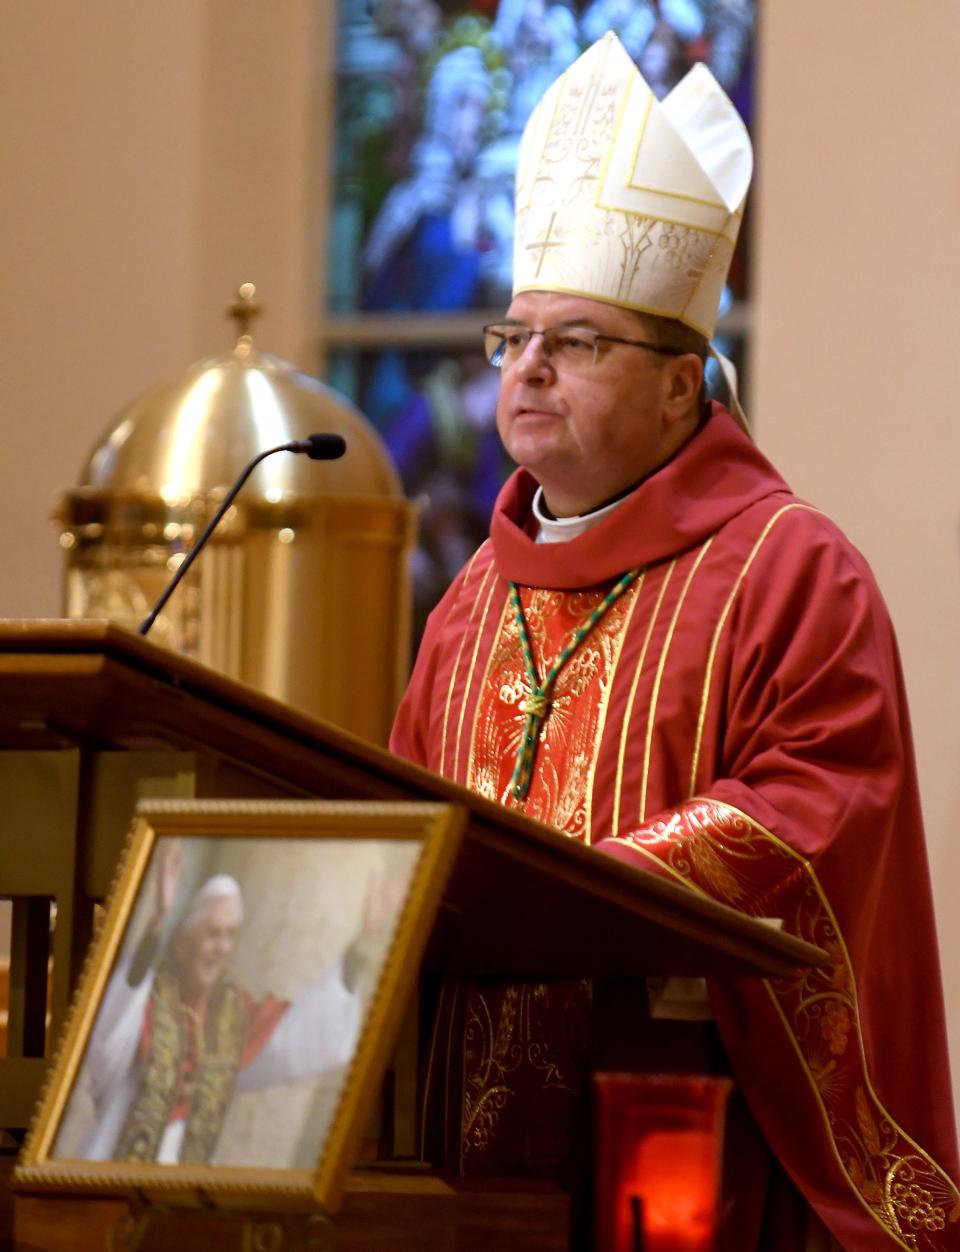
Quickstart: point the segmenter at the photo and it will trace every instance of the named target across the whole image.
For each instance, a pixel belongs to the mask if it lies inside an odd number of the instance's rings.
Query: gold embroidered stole
[[[463,988],[462,1101],[458,1165],[462,1172],[496,1172],[564,1161],[570,1150],[578,1102],[585,1082],[585,1060],[591,1010],[591,990],[586,979],[544,983],[467,985]],[[482,681],[469,752],[467,786],[510,807],[517,807],[581,840],[589,841],[592,775],[602,735],[609,689],[641,579],[616,600],[575,649],[557,675],[549,711],[538,738],[535,768],[527,798],[519,802],[510,793],[511,777],[526,720],[525,701],[531,690],[516,618],[507,599]],[[537,670],[545,675],[600,606],[611,587],[569,592],[521,588],[522,607]]]
[[[531,689],[517,625],[509,601],[505,603],[480,694],[469,756],[467,786],[510,807],[521,807],[528,814],[584,841],[589,841],[590,792],[612,678],[641,580],[637,581],[610,608],[562,666],[555,683],[549,715],[540,729],[535,769],[526,800],[518,802],[511,793],[511,779],[526,722],[525,703]],[[565,648],[602,603],[610,587],[570,592],[522,588],[520,593],[531,646],[539,673],[548,673]]]
[[[940,1166],[896,1123],[873,1088],[861,1026],[855,973],[843,932],[810,862],[748,815],[730,805],[699,796],[681,805],[667,822],[653,821],[617,840],[645,855],[685,885],[753,916],[781,916],[788,932],[824,949],[832,958],[829,969],[800,969],[790,975],[756,983],[757,992],[767,997],[805,1074],[827,1137],[847,1182],[861,1204],[900,1247],[916,1252],[944,1252],[953,1245],[960,1222],[960,1192]]]
[[[158,970],[151,993],[153,1016],[150,1050],[113,1156],[119,1160],[154,1160],[171,1114],[179,1100],[186,1099],[190,1105],[180,1159],[181,1163],[208,1161],[214,1151],[234,1084],[242,1050],[247,1037],[248,1015],[241,994],[233,984],[224,982],[214,991],[201,1018],[181,1000],[179,977],[172,961],[166,959]],[[188,1052],[188,1033],[193,1031],[196,1044],[195,1066],[184,1091],[180,1082]],[[188,1022],[188,1014],[194,1014],[195,1021]]]

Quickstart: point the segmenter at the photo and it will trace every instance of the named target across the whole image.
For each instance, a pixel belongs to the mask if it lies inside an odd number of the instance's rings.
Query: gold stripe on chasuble
[[[644,822],[646,815],[647,789],[654,727],[661,683],[677,623],[693,580],[707,552],[713,543],[715,536],[711,536],[701,547],[687,575],[673,612],[658,664],[649,706],[642,772],[639,812],[639,821]]]
[[[592,821],[594,781],[604,733],[610,698],[623,649],[623,644],[628,634],[636,607],[639,602],[646,575],[644,570],[622,599],[629,600],[621,628],[611,640],[611,657],[606,681],[601,680],[602,693],[592,760],[587,774],[585,808],[584,841],[588,846],[592,844]]]
[[[477,777],[475,766],[476,741],[479,726],[483,715],[484,693],[488,690],[491,670],[505,633],[513,619],[508,588],[505,584],[504,599],[496,632],[489,649],[483,675],[479,685],[477,700],[475,704],[465,779],[465,785],[490,799],[497,799],[496,789],[482,783]],[[463,716],[461,709],[461,721]]]
[[[448,722],[455,684],[459,669],[460,661],[467,634],[465,630],[461,636],[450,678],[444,708],[441,739],[440,772],[453,776],[453,770],[448,772],[446,768],[446,747]],[[469,562],[463,584],[468,582],[477,558],[490,541],[488,539],[476,550]],[[473,620],[483,589],[486,575],[481,581],[467,620]],[[491,573],[491,567],[487,568],[486,574]],[[455,770],[455,761],[452,766]]]
[[[614,836],[619,832],[620,826],[621,793],[627,742],[638,684],[644,669],[646,656],[653,631],[655,627],[666,591],[677,563],[675,558],[666,569],[660,588],[644,637],[639,658],[634,670],[633,678],[622,723],[614,792],[612,829]]]
[[[784,514],[796,508],[803,508],[816,512],[808,506],[797,502],[786,505],[775,513],[767,522],[734,581],[732,588],[716,625],[709,649],[700,704],[687,795],[693,795],[697,787],[697,778],[714,664],[720,639],[730,611],[741,585],[759,552],[775,525]]]
[[[492,564],[485,572],[474,605],[471,609],[471,619],[483,595],[484,587],[489,584],[475,639],[468,669],[460,700],[460,706],[454,750],[449,776],[458,781],[465,781],[458,776],[463,725],[478,654],[492,598],[497,585],[497,578]]]
[[[809,1084],[833,1157],[859,1204],[896,1244],[909,1252],[947,1252],[955,1246],[957,1224],[960,1220],[960,1192],[944,1170],[895,1122],[876,1094],[867,1067],[853,965],[840,926],[809,860],[743,811],[703,795],[683,803],[668,820],[615,840],[642,853],[691,889],[754,916],[783,915],[786,931],[828,951],[833,964],[827,969],[802,969],[784,978],[760,980]],[[667,846],[666,857],[656,856],[650,848]],[[753,861],[753,874],[742,868]],[[765,881],[758,885],[757,868]]]

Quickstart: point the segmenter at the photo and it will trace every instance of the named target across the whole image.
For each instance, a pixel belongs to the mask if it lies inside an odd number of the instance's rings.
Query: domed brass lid
[[[248,461],[267,448],[319,432],[342,434],[348,449],[340,461],[320,462],[282,452],[260,464],[243,489],[245,498],[275,503],[292,498],[347,496],[403,497],[401,482],[382,441],[370,423],[341,396],[317,380],[297,371],[291,364],[255,349],[249,327],[259,308],[253,284],[244,283],[228,310],[238,323],[239,336],[232,351],[195,363],[179,378],[151,389],[121,413],[85,464],[74,499],[109,496],[158,501],[173,509],[228,488]]]

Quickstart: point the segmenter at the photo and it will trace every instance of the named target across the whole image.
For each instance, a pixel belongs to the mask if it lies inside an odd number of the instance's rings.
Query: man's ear
[[[682,420],[693,413],[699,414],[699,401],[704,373],[704,363],[696,353],[685,353],[678,356],[669,358],[664,369],[664,416],[668,424]]]

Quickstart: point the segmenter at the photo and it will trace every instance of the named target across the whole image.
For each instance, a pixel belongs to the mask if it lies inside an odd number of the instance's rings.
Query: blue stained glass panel
[[[495,425],[500,372],[488,365],[479,346],[447,354],[429,350],[364,352],[346,348],[331,355],[328,381],[356,404],[380,432],[401,475],[406,493],[420,506],[419,539],[413,567],[415,613],[414,634],[418,639],[427,615],[457,572],[487,534],[489,518],[496,495],[513,466],[500,444]]]

